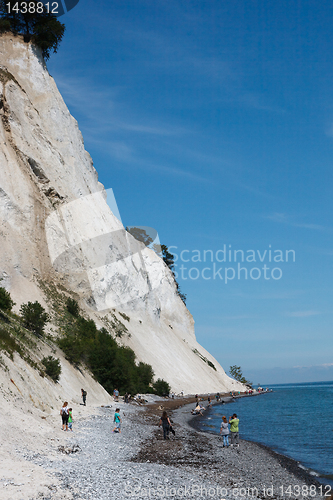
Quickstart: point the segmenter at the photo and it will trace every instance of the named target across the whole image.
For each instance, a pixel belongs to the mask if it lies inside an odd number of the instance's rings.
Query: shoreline
[[[312,486],[313,490],[325,493],[324,484],[318,480],[318,476],[314,476],[309,469],[300,467],[300,462],[277,452],[263,444],[240,439],[240,448],[222,449],[221,440],[217,434],[203,431],[199,428],[199,423],[204,417],[191,415],[190,411],[193,407],[194,399],[189,403],[184,397],[173,404],[169,401],[167,405],[169,409],[168,415],[171,409],[171,417],[174,422],[173,426],[176,431],[176,438],[178,429],[182,441],[197,441],[191,444],[195,452],[185,443],[190,459],[176,449],[176,457],[171,458],[158,448],[163,445],[167,450],[175,452],[169,442],[162,445],[162,437],[155,431],[155,441],[146,442],[135,461],[145,460],[170,466],[179,464],[180,465],[201,466],[195,458],[195,453],[199,451],[203,458],[202,464],[209,460],[213,469],[215,466],[215,475],[227,470],[227,476],[223,479],[235,484],[242,484],[249,489],[254,489],[259,485],[262,491],[267,484],[274,484],[274,498],[285,498],[285,492],[290,485],[293,487],[299,485],[305,488]],[[234,473],[239,468],[242,474],[238,475]],[[225,404],[228,398],[223,397]],[[229,397],[229,402],[233,401]],[[250,471],[250,476],[246,473]]]
[[[305,466],[298,460],[281,453],[262,443],[246,439],[240,437],[240,440],[254,444],[263,449],[270,454],[280,462],[282,466],[299,478],[304,481],[311,482],[312,484],[316,483],[319,485],[324,485],[319,479],[320,477],[323,481],[325,478],[319,475],[319,473]],[[187,422],[189,426],[196,430],[197,433],[210,434],[219,438],[219,435],[209,430],[205,431],[200,428],[200,422],[205,419],[206,413],[202,416],[199,415],[195,416],[191,415]],[[251,397],[269,393],[262,392],[264,393],[255,394],[250,396],[244,395],[236,396],[236,398],[224,398],[224,403],[217,402],[213,403],[212,407],[205,411],[210,412],[214,406],[220,406],[224,404],[230,404],[236,399],[244,397]]]
[[[281,494],[281,487],[286,489],[289,485],[314,488],[315,494],[301,497],[308,500],[321,498],[319,484],[316,479],[298,468],[293,470],[291,464],[296,462],[290,459],[289,464],[271,449],[259,444],[242,440],[238,449],[223,448],[219,436],[194,429],[192,421],[197,418],[191,415],[190,411],[196,398],[190,397],[168,400],[158,398],[154,401],[147,397],[151,402],[141,406],[122,402],[85,408],[84,414],[74,420],[72,433],[62,433],[56,428],[53,432],[54,436],[59,435],[62,439],[52,440],[38,453],[30,453],[24,457],[30,467],[38,467],[48,479],[46,488],[50,494],[42,497],[49,500],[117,500],[124,498],[185,498],[222,500],[300,500],[298,495]],[[167,440],[163,440],[163,431],[157,426],[163,409],[171,415],[176,435]],[[115,407],[120,407],[122,430],[121,434],[112,433]],[[21,496],[3,497],[9,500],[25,500],[22,487]],[[35,500],[41,497],[30,495],[29,500]],[[270,488],[274,489],[274,494],[269,494]],[[65,453],[63,448],[71,452]]]

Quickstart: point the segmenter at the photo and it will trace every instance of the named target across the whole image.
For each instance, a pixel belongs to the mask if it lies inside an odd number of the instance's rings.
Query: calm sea
[[[230,404],[214,406],[211,410],[206,413],[201,425],[202,430],[210,432],[219,433],[220,424],[222,415],[229,417],[232,413],[236,413],[240,419],[240,437],[247,440],[258,442],[270,447],[276,451],[297,460],[304,466],[318,473],[322,482],[333,484],[333,382],[318,382],[316,383],[288,384],[269,386],[274,391],[267,394],[239,399]]]

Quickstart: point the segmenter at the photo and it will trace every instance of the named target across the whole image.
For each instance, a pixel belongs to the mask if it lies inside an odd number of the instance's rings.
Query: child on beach
[[[73,423],[72,416],[72,408],[69,408],[68,411],[68,428],[72,431],[73,431],[72,426],[72,421]]]
[[[121,433],[121,423],[122,421],[120,415],[120,409],[118,408],[117,407],[114,416],[114,418],[115,426],[112,432],[114,433],[115,431]]]
[[[223,416],[222,419],[220,431],[220,434],[223,438],[223,447],[229,447],[229,431],[228,424],[226,416]]]

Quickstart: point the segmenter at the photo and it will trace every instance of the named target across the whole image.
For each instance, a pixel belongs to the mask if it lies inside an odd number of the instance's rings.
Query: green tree
[[[164,396],[169,395],[171,389],[169,383],[162,379],[158,379],[153,385],[154,392],[158,395],[160,396]]]
[[[56,383],[58,382],[60,377],[61,371],[61,367],[60,360],[51,356],[50,356],[42,358],[42,363],[45,367],[45,371],[48,376]]]
[[[249,381],[243,376],[241,367],[236,365],[232,365],[234,366],[230,366],[229,372],[232,377],[236,380],[246,385],[251,386],[252,386],[252,382]]]
[[[29,0],[26,2],[18,2],[15,0],[0,0],[0,33],[10,31],[16,34],[22,34],[26,42],[32,41],[37,46],[41,48],[44,58],[48,59],[51,51],[56,53],[65,31],[65,25],[60,22],[54,14],[47,12],[47,8],[41,4],[39,0]]]
[[[170,253],[167,246],[163,244],[164,245],[161,245],[162,258],[165,263],[173,273],[174,269],[174,255]]]
[[[81,362],[88,366],[97,380],[108,392],[112,393],[113,389],[117,387],[121,393],[128,392],[132,394],[151,392],[151,385],[154,374],[151,366],[142,362],[137,365],[134,351],[128,347],[118,345],[116,341],[105,328],[98,330],[93,320],[87,320],[79,316],[75,321],[71,323],[65,334],[58,341],[59,347],[64,351],[66,358],[77,367]]]
[[[44,308],[42,306],[38,301],[33,302],[35,303],[30,302],[21,305],[20,312],[22,316],[24,324],[26,328],[34,332],[35,334],[40,335],[43,333],[44,328],[46,324],[50,319]]]
[[[80,309],[77,301],[76,300],[69,297],[66,302],[66,308],[69,313],[73,316],[77,318],[79,315]]]
[[[15,304],[11,298],[10,294],[5,288],[1,287],[0,288],[0,309],[4,310],[5,311],[10,311]]]
[[[152,368],[151,365],[150,365],[146,363],[140,362],[136,368],[137,392],[141,393],[145,393],[149,392],[150,388],[150,383],[151,385],[154,375],[154,373]]]

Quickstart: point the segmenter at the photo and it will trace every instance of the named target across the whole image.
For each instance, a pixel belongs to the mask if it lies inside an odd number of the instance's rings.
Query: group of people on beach
[[[227,420],[226,416],[223,415],[220,430],[220,434],[223,438],[223,447],[235,446],[239,447],[239,419],[235,413]],[[202,412],[212,406],[211,398],[208,395],[208,403],[207,407],[200,404],[198,395],[195,396],[196,401],[196,405],[194,409],[190,410],[192,415],[199,415],[203,416]],[[224,402],[218,392],[215,397],[216,401],[217,402],[221,401],[223,404]],[[229,442],[229,435],[230,437],[231,444]],[[233,392],[229,393],[233,396]]]
[[[62,419],[62,431],[69,431],[67,430],[73,431],[73,426],[72,428],[73,420],[73,414],[72,416],[73,409],[68,407],[69,403],[65,401],[62,406],[60,410],[60,414]],[[122,421],[120,415],[120,409],[116,408],[114,416],[114,420],[115,426],[112,432],[121,433],[121,423]],[[86,402],[87,392],[83,389],[81,389],[81,393],[83,401],[83,405],[86,406]],[[119,398],[119,391],[118,394]]]
[[[220,434],[223,438],[223,447],[235,446],[239,447],[239,419],[236,413],[229,417],[229,422],[225,416],[223,415],[220,430]],[[62,430],[67,431],[73,431],[72,422],[73,424],[73,409],[68,407],[68,403],[66,400],[61,407],[60,413],[62,420]],[[169,432],[175,434],[170,417],[168,416],[166,411],[163,411],[159,424],[163,429],[163,436],[164,440],[169,439]],[[120,408],[116,408],[114,416],[114,422],[115,426],[111,433],[121,433],[121,424],[122,420],[120,414]],[[198,395],[196,395],[196,408],[190,413],[203,415],[202,411],[206,409],[204,406],[200,405]],[[87,392],[83,389],[81,389],[81,393],[83,401],[83,405],[86,406],[86,402]],[[119,400],[119,392],[116,388],[113,393],[115,402]],[[208,404],[207,408],[211,406],[211,400],[209,396],[208,400]],[[216,400],[220,401],[220,396],[218,393]],[[229,445],[229,434],[232,442]]]

